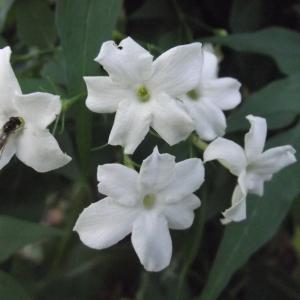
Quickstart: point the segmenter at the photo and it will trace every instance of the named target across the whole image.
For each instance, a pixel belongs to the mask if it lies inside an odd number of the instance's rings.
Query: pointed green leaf
[[[6,18],[7,15],[14,1],[15,0],[1,0],[0,3],[0,31],[2,31]]]
[[[46,1],[36,0],[18,0],[16,3],[17,28],[19,36],[22,41],[29,46],[36,46],[42,48],[52,48],[56,39],[56,32],[54,20],[54,12],[50,8]]]
[[[223,37],[224,36],[216,36],[205,40],[207,41],[223,45],[235,49],[235,50],[250,53],[257,53],[267,55],[271,57],[275,60],[282,72],[287,74],[300,71],[300,35],[298,32],[278,27],[273,27],[250,33],[234,34]]]
[[[0,262],[5,260],[14,253],[18,250],[24,246],[41,240],[60,235],[60,230],[21,220],[6,216],[1,215],[0,218]]]
[[[300,73],[296,73],[286,78],[274,81],[262,89],[246,98],[240,108],[231,114],[228,120],[228,131],[234,131],[248,128],[248,123],[244,117],[249,114],[258,115],[267,119],[268,123],[268,128],[281,128],[285,126],[294,119],[295,116],[300,113],[300,103],[299,99],[300,91]]]
[[[231,224],[226,226],[223,238],[220,245],[206,285],[200,298],[202,300],[216,300],[229,281],[234,272],[246,263],[250,256],[274,235],[287,213],[294,199],[300,192],[299,178],[300,170],[300,163],[288,167],[275,175],[271,182],[265,184],[265,192],[264,197],[248,196],[247,201],[247,220],[243,222]],[[298,150],[298,162],[300,151],[300,124],[294,128],[273,138],[267,146],[270,147],[287,144],[291,144]]]

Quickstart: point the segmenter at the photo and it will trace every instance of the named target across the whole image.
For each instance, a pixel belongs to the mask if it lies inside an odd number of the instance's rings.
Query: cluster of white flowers
[[[232,78],[218,78],[218,58],[209,47],[203,48],[200,43],[178,46],[167,51],[154,60],[151,54],[129,37],[117,45],[112,41],[104,42],[95,60],[102,65],[109,76],[85,77],[88,93],[86,105],[91,111],[99,113],[116,113],[115,119],[109,138],[109,144],[123,146],[125,154],[132,154],[143,140],[151,127],[170,145],[183,141],[195,130],[201,140],[210,142],[204,153],[204,161],[217,160],[233,174],[239,177],[232,198],[232,206],[224,212],[223,224],[241,221],[246,218],[246,197],[248,192],[263,196],[264,182],[272,178],[273,174],[296,161],[294,149],[290,145],[273,148],[263,152],[267,131],[266,119],[250,115],[246,117],[252,125],[245,137],[245,150],[235,143],[222,137],[226,129],[226,119],[223,111],[233,109],[241,102],[240,83]],[[189,228],[193,222],[195,209],[200,206],[200,199],[192,193],[198,190],[204,181],[204,167],[201,158],[191,158],[175,164],[175,156],[159,153],[156,147],[150,156],[143,161],[139,172],[120,164],[106,164],[98,167],[99,192],[107,197],[92,204],[81,213],[74,228],[78,233],[83,243],[92,248],[103,249],[111,246],[130,234],[133,246],[141,262],[147,271],[160,271],[169,265],[172,253],[172,245],[169,228],[180,230]],[[0,168],[6,165],[15,152],[19,159],[39,172],[45,172],[62,166],[70,161],[70,157],[62,153],[56,141],[46,128],[61,110],[60,97],[45,93],[37,93],[23,95],[9,63],[10,49],[5,47],[0,53],[1,74],[0,82],[2,93],[0,97],[0,126],[2,130],[0,138]]]

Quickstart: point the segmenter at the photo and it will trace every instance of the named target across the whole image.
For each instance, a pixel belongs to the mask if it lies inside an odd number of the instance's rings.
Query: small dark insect
[[[5,146],[10,135],[20,128],[22,128],[24,124],[24,120],[20,117],[10,117],[9,121],[8,121],[4,124],[2,128],[2,132],[0,135],[0,150],[1,152],[0,157]]]

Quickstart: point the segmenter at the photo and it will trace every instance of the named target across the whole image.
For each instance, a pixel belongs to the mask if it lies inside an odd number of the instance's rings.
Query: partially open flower
[[[283,168],[295,162],[296,163],[295,150],[292,146],[288,145],[271,148],[263,152],[267,133],[267,124],[264,118],[248,115],[247,118],[250,122],[251,126],[249,131],[245,136],[245,149],[230,140],[222,138],[218,138],[208,146],[204,154],[204,161],[217,160],[221,161],[223,165],[227,167],[232,174],[238,176],[238,184],[235,189],[232,198],[232,206],[223,213],[224,217],[223,223],[228,223],[232,221],[238,222],[246,219],[246,199],[247,193],[251,193],[262,196],[264,191],[264,182],[272,179],[273,174],[279,171]]]
[[[204,180],[204,168],[201,159],[192,158],[175,164],[175,157],[168,154],[160,154],[156,147],[152,154],[143,161],[139,174],[134,170],[119,164],[107,164],[98,167],[99,192],[108,196],[107,197],[91,205],[84,210],[79,217],[74,228],[79,234],[81,241],[89,247],[97,249],[103,249],[113,245],[132,232],[131,238],[133,246],[141,262],[147,271],[160,271],[169,265],[172,253],[172,244],[169,229],[183,230],[188,228],[192,225],[194,217],[194,210],[200,206],[200,199],[192,193],[201,186]]]
[[[156,130],[159,134],[168,144],[173,145],[185,139],[194,129],[193,122],[176,98],[194,88],[200,79],[202,63],[202,52],[200,43],[193,43],[172,48],[161,55],[153,62],[153,56],[129,37],[121,41],[118,47],[113,41],[104,42],[96,61],[102,65],[109,75],[98,77],[85,77],[88,93],[86,104],[90,110],[100,113],[108,113],[117,112],[112,130],[109,137],[109,143],[113,145],[123,145],[125,153],[132,154],[142,141],[151,127]]]
[[[0,170],[10,161],[14,154],[25,164],[40,172],[46,172],[61,167],[69,162],[71,158],[62,152],[56,140],[47,129],[48,125],[53,122],[56,116],[61,111],[61,103],[59,97],[48,93],[40,93],[40,92],[24,95],[23,96],[20,87],[10,64],[10,59],[11,51],[8,46],[0,50],[0,88],[1,92],[0,99]]]
[[[224,135],[226,127],[226,119],[223,111],[229,110],[235,108],[241,101],[241,95],[239,91],[241,84],[236,79],[228,77],[218,78],[218,57],[212,52],[207,50],[207,48],[203,47],[203,67],[201,71],[201,76],[195,88],[194,88],[187,93],[179,97],[183,102],[185,108],[192,119],[197,133],[201,139],[209,141]]]

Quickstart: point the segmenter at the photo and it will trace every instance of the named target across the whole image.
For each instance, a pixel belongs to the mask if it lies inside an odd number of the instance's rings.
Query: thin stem
[[[62,99],[62,110],[60,111],[64,112],[67,111],[70,107],[84,96],[84,94],[82,93],[80,94],[74,96],[74,97],[66,99]]]
[[[125,154],[123,154],[123,161],[124,165],[130,168],[135,169],[135,167],[139,168],[140,166],[140,165],[133,161],[129,155]]]
[[[194,41],[193,40],[193,35],[191,30],[186,20],[185,14],[183,13],[181,8],[178,4],[176,0],[171,0],[172,5],[176,14],[178,18],[178,19],[182,25],[182,27],[184,31],[186,39],[190,42]]]
[[[74,199],[73,205],[70,209],[70,214],[66,222],[66,227],[65,232],[62,238],[61,242],[58,247],[58,250],[52,265],[52,271],[55,273],[58,268],[60,267],[63,262],[67,252],[69,250],[69,246],[72,240],[72,236],[74,224],[84,206],[84,204],[90,197],[90,191],[87,185],[81,183],[77,183],[73,188],[72,199]]]
[[[209,145],[206,143],[197,136],[198,135],[193,134],[191,137],[191,140],[194,145],[201,151],[203,152],[207,147]]]
[[[96,151],[101,150],[107,147],[108,146],[110,145],[107,143],[105,144],[103,144],[103,145],[91,148],[90,152],[91,151]]]
[[[205,222],[206,200],[207,195],[206,186],[205,186],[203,194],[201,198],[202,198],[202,205],[195,221],[194,225],[195,231],[192,236],[193,238],[191,245],[189,242],[189,250],[185,256],[184,259],[185,262],[183,267],[180,273],[176,296],[176,300],[181,300],[183,295],[182,295],[184,288],[184,284],[186,280],[187,275],[193,263],[196,258],[201,247],[201,243],[204,229]]]
[[[57,48],[53,48],[44,50],[39,50],[34,52],[21,55],[14,55],[13,58],[14,61],[26,61],[31,59],[37,57],[48,54],[50,54],[60,49],[59,48],[58,46]]]

